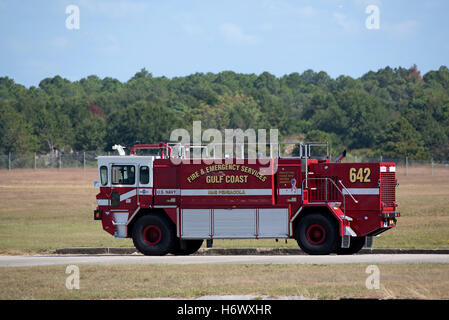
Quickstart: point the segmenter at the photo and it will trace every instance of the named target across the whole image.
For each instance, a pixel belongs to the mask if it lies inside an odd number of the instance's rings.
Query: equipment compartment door
[[[215,209],[213,212],[213,232],[214,238],[256,238],[256,209]]]
[[[277,194],[278,204],[290,204],[294,206],[299,204],[301,200],[302,189],[300,175],[301,171],[301,167],[299,163],[289,163],[287,164],[283,163],[279,163],[277,173]]]
[[[182,209],[181,216],[181,237],[185,239],[200,239],[223,238],[233,239],[254,238],[288,238],[288,234],[289,212],[288,208],[261,208],[259,209]]]
[[[258,237],[261,238],[288,238],[288,233],[289,213],[287,208],[271,208],[269,209],[258,209],[257,223]]]

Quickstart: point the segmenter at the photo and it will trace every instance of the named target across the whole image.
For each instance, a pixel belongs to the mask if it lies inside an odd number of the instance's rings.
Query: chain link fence
[[[47,154],[29,153],[16,154],[12,153],[4,155],[0,155],[0,169],[6,169],[10,170],[17,169],[33,169],[56,168],[60,169],[65,168],[83,168],[96,167],[97,163],[96,156],[112,154],[107,152],[85,151],[80,152],[64,153],[51,153]]]
[[[59,169],[68,168],[97,168],[97,162],[96,157],[103,155],[116,155],[118,152],[84,151],[79,152],[39,154],[37,153],[26,153],[18,154],[12,153],[0,155],[0,169],[6,169],[10,170],[17,169],[34,169],[55,168]],[[360,162],[364,163],[371,162],[393,162],[407,174],[409,168],[420,167],[426,167],[432,170],[432,175],[435,169],[440,168],[447,168],[449,171],[449,160],[441,161],[434,161],[433,159],[425,160],[418,160],[407,157],[401,158],[385,158],[381,156],[377,158],[366,158],[349,155],[341,162]]]
[[[386,162],[395,163],[397,168],[399,169],[398,171],[407,175],[409,174],[409,169],[416,168],[427,168],[432,175],[435,175],[435,170],[441,168],[445,168],[449,170],[449,160],[441,160],[437,161],[432,159],[425,159],[427,160],[419,159],[415,159],[407,157],[401,158],[387,158],[380,156],[376,158],[360,157],[350,155],[346,158],[345,158],[343,162],[356,162],[367,163]]]

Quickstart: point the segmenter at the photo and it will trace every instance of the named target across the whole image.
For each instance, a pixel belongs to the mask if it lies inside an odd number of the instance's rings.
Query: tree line
[[[294,136],[309,141],[329,141],[333,155],[345,150],[360,156],[408,157],[416,159],[449,159],[449,69],[444,66],[422,75],[415,65],[409,68],[386,68],[368,72],[358,79],[343,75],[333,79],[325,72],[306,71],[277,77],[267,72],[259,74],[244,74],[228,71],[217,73],[197,73],[181,77],[155,77],[144,68],[125,83],[110,77],[102,79],[94,75],[73,82],[59,76],[43,79],[38,85],[27,88],[8,77],[0,77],[0,153],[41,152],[91,150],[111,151],[111,145],[122,144],[129,148],[136,143],[154,143],[168,140],[172,130],[176,128],[191,129],[193,120],[202,120],[202,128],[277,129],[283,139]]]

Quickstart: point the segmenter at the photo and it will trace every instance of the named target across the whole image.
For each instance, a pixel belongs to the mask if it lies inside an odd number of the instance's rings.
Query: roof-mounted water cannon
[[[124,150],[126,147],[119,145],[115,144],[117,145],[115,145],[111,148],[114,150],[117,150],[118,151],[120,156],[125,156],[126,154]]]

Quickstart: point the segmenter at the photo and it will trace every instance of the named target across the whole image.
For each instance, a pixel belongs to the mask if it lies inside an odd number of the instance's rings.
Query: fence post
[[[433,177],[434,175],[434,162],[432,157],[431,161],[432,175]]]
[[[408,158],[407,156],[405,160],[406,162],[406,174],[404,175],[408,176]]]
[[[9,152],[8,155],[8,170],[11,170],[11,152]]]
[[[37,165],[36,152],[34,152],[34,170],[38,169],[37,168]]]
[[[60,151],[59,154],[59,162],[58,160],[59,164],[59,171],[61,169],[62,165],[62,159],[61,155],[62,155]]]

